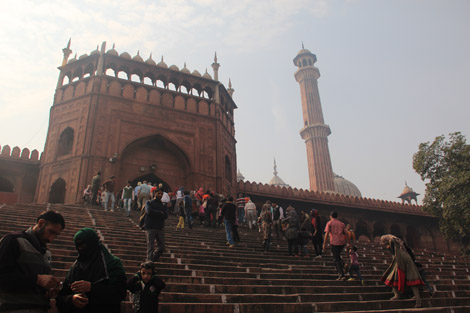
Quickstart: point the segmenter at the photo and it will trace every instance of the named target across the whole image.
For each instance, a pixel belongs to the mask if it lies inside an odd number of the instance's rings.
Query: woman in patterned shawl
[[[381,244],[386,246],[391,252],[393,256],[392,262],[383,275],[381,279],[387,285],[392,287],[395,296],[390,300],[396,300],[400,298],[400,293],[404,292],[406,287],[410,287],[416,299],[416,307],[421,307],[421,300],[419,292],[419,286],[424,285],[424,283],[414,262],[407,250],[404,242],[399,238],[390,234],[381,236]]]

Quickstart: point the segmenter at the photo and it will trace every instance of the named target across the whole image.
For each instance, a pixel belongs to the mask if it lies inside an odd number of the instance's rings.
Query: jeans
[[[238,210],[238,220],[240,224],[243,224],[245,221],[245,211],[244,207],[239,207]]]
[[[331,248],[336,267],[339,277],[344,277],[344,271],[343,267],[344,265],[343,261],[341,257],[341,253],[344,247],[344,245],[336,246],[338,245],[332,245]]]
[[[353,278],[354,274],[353,273],[355,272],[360,280],[362,281],[363,279],[361,274],[360,271],[359,265],[355,264],[351,264],[350,267],[349,272],[350,278]]]
[[[159,257],[163,254],[165,247],[164,230],[158,229],[148,229],[147,232],[147,260],[150,261],[158,261]],[[155,250],[154,245],[155,239],[157,242],[157,253],[155,254]]]
[[[234,241],[232,237],[232,225],[233,221],[225,220],[224,221],[225,225],[226,235],[227,242],[231,245],[235,244],[234,243]]]
[[[105,192],[104,209],[107,210],[108,208],[108,204],[111,199],[111,210],[114,210],[115,202],[115,198],[113,193],[111,192]]]
[[[131,198],[125,198],[124,200],[123,198],[124,208],[127,215],[128,217],[130,214],[130,212],[132,200]]]

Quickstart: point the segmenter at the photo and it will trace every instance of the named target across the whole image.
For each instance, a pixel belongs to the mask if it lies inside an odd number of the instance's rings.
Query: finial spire
[[[229,77],[229,82],[227,91],[232,98],[233,96],[234,91],[235,91],[232,87],[231,79]]]
[[[115,49],[115,43],[113,43],[112,49]]]
[[[274,176],[277,176],[278,172],[277,171],[277,167],[276,162],[274,157],[274,173],[273,171]]]
[[[65,66],[67,63],[69,57],[72,52],[71,48],[70,50],[71,42],[71,38],[69,38],[69,40],[67,44],[67,47],[62,49],[63,53],[63,57],[62,66]]]
[[[217,61],[217,55],[215,51],[214,62],[211,66],[212,66],[214,73],[214,80],[216,81],[220,80],[218,78],[218,70],[220,66],[220,65]]]
[[[304,46],[303,40],[302,42],[302,49],[305,49]]]

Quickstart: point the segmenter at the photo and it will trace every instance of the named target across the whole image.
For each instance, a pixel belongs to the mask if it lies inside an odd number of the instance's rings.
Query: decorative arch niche
[[[58,178],[51,186],[49,196],[49,203],[64,203],[65,197],[66,186],[66,182],[62,178]]]
[[[14,187],[12,183],[7,179],[3,177],[0,176],[0,192],[14,192]]]
[[[232,169],[231,162],[228,156],[226,154],[225,159],[225,176],[226,180],[231,181],[232,181]]]
[[[68,127],[64,130],[63,130],[59,137],[59,140],[57,150],[57,156],[59,156],[66,155],[72,153],[73,144],[74,140],[74,131],[72,128]]]

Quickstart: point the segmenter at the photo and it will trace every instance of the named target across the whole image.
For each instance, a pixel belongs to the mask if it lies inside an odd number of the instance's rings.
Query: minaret
[[[232,85],[231,80],[229,77],[229,82],[227,91],[232,98],[233,98],[233,94],[235,90],[232,88]]]
[[[331,132],[329,126],[324,124],[324,120],[322,110],[319,94],[317,81],[320,76],[319,70],[313,65],[317,60],[316,56],[306,49],[305,49],[302,43],[302,48],[294,59],[294,64],[298,69],[295,74],[295,79],[299,83],[301,96],[303,119],[303,127],[300,131],[300,136],[304,139],[306,144],[308,165],[310,186],[310,190],[323,192],[334,191],[334,179],[328,145],[328,141],[327,137]]]
[[[215,81],[219,81],[218,76],[218,70],[220,66],[220,65],[217,61],[217,55],[215,51],[214,62],[211,66],[212,66],[214,73],[214,79]]]
[[[62,49],[64,57],[63,56],[63,61],[61,66],[65,66],[67,64],[68,58],[72,52],[71,48],[70,50],[71,41],[71,37],[68,42],[67,47]]]

